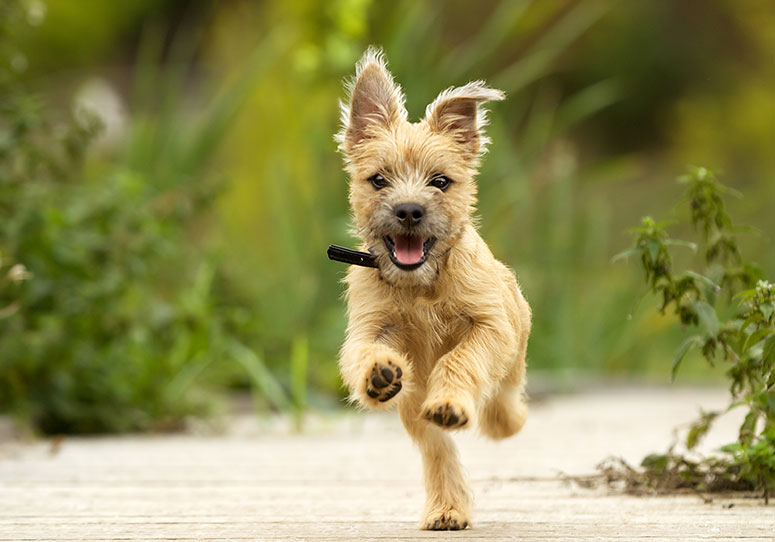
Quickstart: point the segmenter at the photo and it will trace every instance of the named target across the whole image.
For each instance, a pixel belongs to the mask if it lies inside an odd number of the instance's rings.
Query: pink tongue
[[[395,254],[396,258],[401,264],[410,265],[418,263],[423,258],[423,240],[419,237],[399,235],[395,239]]]

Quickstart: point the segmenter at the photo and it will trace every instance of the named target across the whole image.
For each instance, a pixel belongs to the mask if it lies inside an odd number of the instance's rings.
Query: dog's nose
[[[401,225],[410,227],[419,225],[423,218],[426,210],[421,205],[414,203],[403,203],[394,207],[394,213]]]

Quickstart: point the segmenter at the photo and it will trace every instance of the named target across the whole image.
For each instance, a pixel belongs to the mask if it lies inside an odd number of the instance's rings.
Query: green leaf
[[[762,303],[759,308],[766,320],[769,321],[770,318],[775,311],[775,304],[771,303]]]
[[[764,367],[774,368],[775,364],[775,334],[768,336],[765,342],[763,348],[762,356],[762,360]]]
[[[307,335],[301,335],[294,338],[292,345],[290,361],[290,376],[291,398],[294,409],[294,414],[296,429],[300,431],[303,425],[303,413],[307,404],[307,387],[309,350]]]
[[[750,444],[754,436],[755,428],[760,414],[756,411],[750,411],[746,416],[739,430],[739,434],[738,438],[740,443]]]
[[[704,301],[699,300],[692,302],[692,307],[695,313],[698,317],[701,325],[705,331],[707,333],[713,336],[717,335],[719,330],[719,323],[717,315],[714,308]]]
[[[775,390],[772,390],[765,393],[761,401],[764,403],[764,408],[766,413],[769,418],[775,418]]]
[[[732,454],[739,452],[743,449],[743,447],[740,443],[736,442],[735,443],[731,443],[723,446],[720,448],[721,451]]]
[[[702,274],[691,271],[687,271],[685,274],[690,277],[701,282],[715,290],[719,290],[720,286],[711,279]]]
[[[568,98],[557,111],[556,130],[566,130],[575,124],[591,116],[601,110],[620,100],[623,92],[622,86],[616,78],[610,78],[590,85]]]
[[[739,329],[740,333],[744,332],[747,327],[763,319],[762,314],[756,312],[751,315],[744,321]]]
[[[663,242],[664,245],[669,246],[678,246],[688,248],[692,250],[692,251],[696,253],[698,249],[698,247],[696,243],[675,239],[668,239]]]
[[[702,412],[700,419],[693,424],[687,436],[686,443],[687,448],[691,450],[696,447],[696,446],[702,438],[709,430],[714,420],[718,417],[719,413],[717,412]]]
[[[661,247],[659,242],[649,238],[646,242],[646,247],[650,256],[650,260],[652,264],[656,263]]]
[[[664,473],[668,466],[668,456],[664,454],[649,454],[641,461],[641,467],[652,473],[660,474]]]
[[[760,329],[749,335],[744,344],[743,348],[743,352],[747,352],[751,348],[756,346],[769,335],[771,335],[771,331],[768,329]]]
[[[627,259],[632,255],[638,254],[643,250],[638,247],[632,247],[621,252],[617,254],[611,259],[611,263],[615,263],[621,260]]]
[[[740,301],[746,301],[752,299],[756,293],[756,289],[748,289],[735,294],[734,298]]]
[[[671,372],[671,383],[675,381],[677,371],[680,364],[686,355],[692,348],[700,347],[703,343],[702,337],[695,335],[686,339],[678,349],[675,354]]]
[[[228,345],[230,353],[234,360],[240,364],[246,371],[249,376],[254,390],[262,392],[267,399],[275,406],[283,410],[290,410],[291,402],[283,388],[271,373],[262,360],[254,351],[247,347],[237,340],[233,340]]]

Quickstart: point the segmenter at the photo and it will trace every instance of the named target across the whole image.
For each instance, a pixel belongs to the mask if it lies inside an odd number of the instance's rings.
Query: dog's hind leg
[[[526,348],[527,336],[523,335],[516,359],[505,378],[501,382],[492,397],[487,399],[480,408],[478,414],[478,425],[481,433],[493,439],[501,439],[509,437],[520,431],[524,424],[527,416],[527,408],[525,392],[526,380],[525,376],[526,370]]]
[[[509,437],[517,433],[524,425],[527,414],[527,407],[522,386],[515,386],[511,384],[505,384],[494,397],[484,404],[478,413],[479,429],[482,434],[494,439],[501,439]]]
[[[459,530],[467,528],[470,524],[471,493],[465,478],[456,447],[450,436],[443,429],[420,418],[420,407],[422,400],[416,392],[399,404],[399,410],[403,424],[419,448],[422,456],[426,494],[426,502],[424,514],[420,527],[429,530]]]

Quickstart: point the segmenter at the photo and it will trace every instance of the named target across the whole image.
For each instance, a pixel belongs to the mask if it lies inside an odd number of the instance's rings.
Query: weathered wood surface
[[[775,506],[765,506],[758,500],[715,496],[709,505],[697,496],[661,497],[628,497],[602,489],[586,490],[564,483],[557,473],[590,474],[601,459],[614,453],[636,462],[646,453],[666,448],[674,426],[691,420],[699,407],[712,408],[726,404],[723,390],[642,389],[592,392],[553,399],[533,405],[527,426],[519,436],[497,444],[462,432],[457,439],[477,497],[473,528],[462,532],[432,533],[416,529],[423,501],[419,457],[394,415],[353,414],[313,418],[305,435],[293,435],[280,420],[269,423],[248,417],[238,418],[224,435],[202,434],[69,439],[52,446],[52,442],[0,442],[0,540],[312,540],[351,541],[437,539],[442,540],[524,540],[775,541]],[[729,420],[710,437],[710,447],[734,437],[734,420]]]

